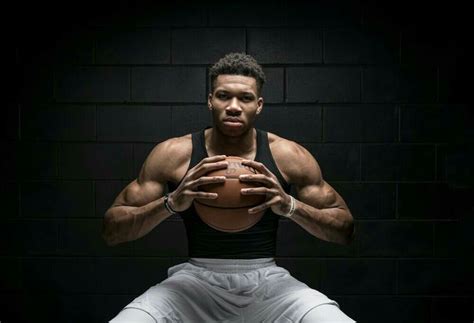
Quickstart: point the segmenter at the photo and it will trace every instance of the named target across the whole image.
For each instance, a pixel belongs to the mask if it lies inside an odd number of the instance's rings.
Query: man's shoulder
[[[171,176],[173,176],[174,172],[190,161],[192,150],[192,139],[191,134],[186,134],[188,135],[170,138],[159,143],[153,148],[148,157],[146,162],[151,169],[160,168],[155,171],[166,173]]]
[[[284,138],[269,132],[268,135],[269,143],[271,152],[274,159],[283,176],[290,182],[298,181],[301,177],[313,167],[315,166],[316,161],[309,151],[299,144],[294,141]]]
[[[192,150],[192,139],[191,134],[187,134],[182,136],[170,138],[156,144],[151,153],[162,155],[163,153],[167,154],[171,154],[172,156],[179,157],[188,153],[188,150]]]
[[[297,143],[293,141],[279,136],[273,133],[268,132],[268,139],[270,147],[272,154],[275,158],[289,159],[293,159],[293,157],[297,157],[301,154],[305,152],[305,150],[302,146]]]

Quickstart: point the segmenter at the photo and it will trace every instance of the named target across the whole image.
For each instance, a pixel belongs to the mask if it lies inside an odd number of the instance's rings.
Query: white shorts
[[[187,262],[176,265],[168,269],[168,278],[150,288],[143,294],[132,301],[125,309],[133,308],[146,312],[158,322],[291,322],[299,322],[305,314],[315,307],[325,304],[329,304],[339,308],[338,304],[321,293],[292,277],[286,269],[277,266],[273,258],[245,259],[224,259],[192,258]]]

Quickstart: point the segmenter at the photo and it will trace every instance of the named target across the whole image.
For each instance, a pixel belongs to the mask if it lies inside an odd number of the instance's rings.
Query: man
[[[168,278],[148,290],[125,307],[111,322],[224,322],[354,322],[339,309],[337,303],[292,277],[287,270],[274,263],[277,221],[282,215],[294,221],[315,237],[340,244],[349,244],[353,238],[353,219],[347,206],[341,197],[323,178],[317,162],[308,151],[296,143],[254,128],[254,121],[261,112],[264,104],[261,92],[265,77],[260,65],[249,55],[232,53],[219,60],[210,70],[211,92],[208,97],[208,107],[212,114],[213,126],[202,131],[162,142],[153,149],[145,161],[138,177],[121,192],[105,215],[103,237],[110,246],[137,239],[147,234],[172,214],[179,213],[183,219],[187,232],[190,261],[171,267],[168,271]],[[242,190],[240,194],[258,194],[267,196],[264,203],[249,209],[250,214],[265,210],[264,216],[253,226],[241,232],[231,233],[218,231],[205,224],[196,213],[193,206],[193,199],[216,199],[217,194],[199,191],[199,185],[223,182],[226,178],[205,176],[209,171],[226,168],[225,156],[238,156],[244,158],[243,164],[257,169],[260,174],[240,177],[240,181],[259,183],[256,188]],[[297,194],[296,199],[288,194],[292,184]],[[169,193],[163,197],[167,184]]]

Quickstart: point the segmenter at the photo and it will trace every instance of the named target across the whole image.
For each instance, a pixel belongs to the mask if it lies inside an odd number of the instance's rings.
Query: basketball
[[[201,219],[207,224],[217,230],[228,232],[235,232],[242,231],[252,226],[259,221],[266,210],[253,214],[249,214],[248,209],[263,203],[266,199],[265,195],[242,195],[240,190],[244,188],[251,188],[263,185],[259,183],[241,182],[238,175],[247,174],[257,174],[258,172],[254,168],[241,164],[242,158],[233,156],[230,156],[225,159],[228,163],[228,168],[209,172],[204,176],[225,176],[226,180],[222,183],[205,184],[200,186],[199,190],[218,194],[217,199],[195,199],[193,203],[196,210]]]

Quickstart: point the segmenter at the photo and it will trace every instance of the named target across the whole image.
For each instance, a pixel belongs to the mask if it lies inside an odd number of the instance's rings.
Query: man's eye
[[[248,97],[243,97],[243,101],[249,102],[253,100],[253,99],[254,98],[250,97],[246,96]]]
[[[227,95],[223,94],[218,94],[217,97],[222,100],[223,100],[227,99]]]

